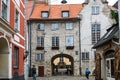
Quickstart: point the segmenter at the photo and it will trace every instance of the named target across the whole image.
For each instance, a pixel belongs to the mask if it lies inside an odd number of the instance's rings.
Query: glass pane
[[[47,18],[48,16],[48,12],[42,12],[42,16],[43,18]]]
[[[41,23],[38,25],[38,29],[43,30],[45,29],[45,27],[43,23]]]
[[[114,78],[114,59],[111,59],[111,77]]]
[[[107,77],[110,77],[110,63],[108,59],[106,62],[106,65]]]
[[[66,46],[73,46],[73,38],[74,40],[73,36],[66,36]]]

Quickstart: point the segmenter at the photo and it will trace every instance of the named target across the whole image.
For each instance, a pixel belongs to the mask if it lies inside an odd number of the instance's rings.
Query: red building
[[[24,13],[25,6],[24,5],[24,0],[0,0],[0,80],[8,80],[12,79],[17,80],[25,80],[23,79],[24,77],[24,52],[25,48],[24,44],[25,40],[24,35],[24,25],[25,27],[24,22],[25,18]]]

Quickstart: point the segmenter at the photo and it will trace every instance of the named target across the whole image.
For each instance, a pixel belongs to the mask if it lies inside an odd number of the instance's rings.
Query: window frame
[[[44,18],[48,18],[49,16],[49,12],[47,11],[41,11],[41,17]]]
[[[45,24],[43,23],[39,23],[37,27],[38,30],[44,31],[45,29]]]
[[[82,52],[82,60],[90,60],[90,56],[89,52]]]
[[[74,26],[72,22],[68,22],[67,24],[66,22],[66,30],[71,30],[75,27]]]
[[[96,23],[92,24],[91,30],[91,34],[92,38],[91,36],[92,44],[95,44],[100,38],[101,32],[101,28],[100,24]]]
[[[1,1],[2,5],[2,9],[1,7],[2,11],[1,14],[2,12],[2,18],[6,20],[8,20],[8,12],[7,14],[8,10],[8,5],[9,1],[7,0],[6,1],[6,2],[5,4],[5,0],[3,0]]]
[[[62,11],[62,17],[64,18],[69,17],[69,11]]]
[[[59,47],[59,43],[60,45],[59,41],[59,37],[57,36],[53,36],[52,39],[52,47]],[[58,41],[57,42],[57,40],[58,40]]]
[[[92,6],[92,15],[98,15],[100,12],[100,7],[98,6]]]
[[[69,47],[70,46],[74,46],[74,35],[67,35],[66,38],[66,48],[68,46]],[[72,38],[72,43],[70,39],[70,44],[68,41],[67,43],[68,39],[67,38]],[[68,43],[69,43],[69,44],[68,45]]]
[[[37,36],[37,46],[42,47],[44,47],[44,37],[42,36]]]
[[[19,68],[19,48],[15,46],[14,47],[14,66],[12,67],[16,68]]]
[[[58,23],[52,23],[51,26],[51,30],[59,30],[59,26]]]
[[[15,10],[15,17],[14,21],[15,19],[14,23],[15,21],[14,27],[15,25],[15,30],[20,31],[20,13],[16,8]]]
[[[36,53],[35,56],[35,60],[38,61],[44,61],[45,59],[45,54],[43,53]]]

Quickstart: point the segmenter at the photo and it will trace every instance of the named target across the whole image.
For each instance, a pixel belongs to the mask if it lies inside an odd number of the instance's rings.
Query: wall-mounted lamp
[[[68,2],[66,0],[62,0],[61,2],[62,4],[66,4]]]

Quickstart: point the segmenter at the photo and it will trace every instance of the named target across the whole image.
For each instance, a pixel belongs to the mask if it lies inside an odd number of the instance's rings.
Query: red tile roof
[[[68,4],[54,5],[40,4],[35,4],[34,7],[33,11],[30,17],[30,19],[42,19],[41,16],[41,12],[44,11],[48,11],[49,13],[49,17],[46,19],[62,19],[61,11],[62,12],[63,11],[67,11],[65,10],[69,11],[69,18],[76,18],[82,9],[82,7],[83,9],[82,4]]]

